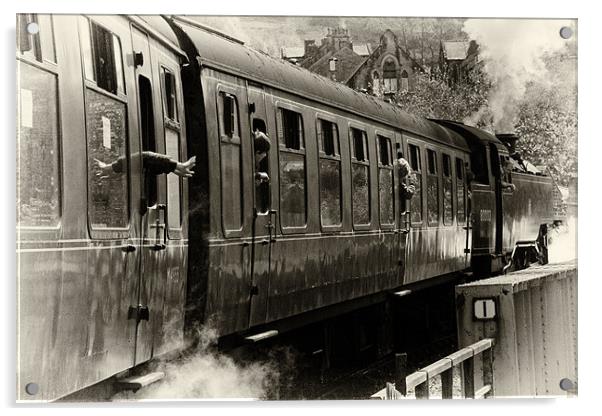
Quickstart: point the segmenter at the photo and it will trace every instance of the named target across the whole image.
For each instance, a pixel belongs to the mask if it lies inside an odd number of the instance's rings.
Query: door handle
[[[404,229],[403,227],[402,233],[407,234],[410,232],[411,218],[411,212],[409,211],[407,211],[403,213],[404,219]]]
[[[151,250],[158,251],[166,249],[167,235],[167,213],[166,215],[167,208],[165,204],[156,204],[150,209],[157,211],[157,217],[154,224],[149,227],[155,229],[155,242]],[[163,222],[159,218],[162,214]],[[161,237],[161,230],[163,235]]]
[[[123,252],[128,253],[134,252],[136,250],[136,246],[135,246],[132,244],[129,244],[122,246],[122,248],[121,248]]]

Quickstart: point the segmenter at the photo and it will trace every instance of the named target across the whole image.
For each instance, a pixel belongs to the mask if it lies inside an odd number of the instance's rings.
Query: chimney
[[[330,76],[333,81],[336,81],[336,72],[337,68],[336,67],[338,59],[335,57],[334,57],[329,60],[329,66]]]
[[[315,42],[315,40],[305,40],[304,43],[304,56],[307,57],[310,51],[310,49],[312,49],[316,47]]]

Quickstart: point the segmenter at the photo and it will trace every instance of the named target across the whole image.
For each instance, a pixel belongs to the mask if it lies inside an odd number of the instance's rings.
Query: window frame
[[[461,154],[455,156],[455,166],[456,206],[455,214],[456,222],[458,226],[462,225],[466,225],[468,216],[468,186],[466,172],[467,163],[465,155]],[[463,216],[464,218],[461,222],[458,216],[458,212],[459,204],[457,199],[458,193],[458,184],[461,183],[463,187]],[[458,162],[460,162],[462,176],[461,179],[458,175]]]
[[[395,227],[396,218],[395,187],[393,151],[393,143],[395,142],[394,135],[392,132],[381,130],[383,129],[376,129],[374,133],[377,149],[378,160],[377,161],[378,175],[377,179],[378,187],[378,212],[380,229],[385,230],[389,230]],[[380,171],[383,170],[389,170],[391,175],[391,186],[392,190],[391,194],[392,212],[392,223],[383,222],[381,205],[380,201],[381,189]],[[384,165],[381,160],[381,150],[380,137],[385,138],[388,144],[388,159],[389,164]]]
[[[244,153],[241,126],[241,110],[240,101],[241,103],[240,91],[231,86],[220,83],[216,86],[216,113],[218,125],[219,151],[220,204],[220,216],[223,234],[225,238],[233,238],[243,236],[247,229],[247,219],[245,214],[246,200],[245,183],[244,178],[245,172]],[[240,176],[240,187],[241,191],[240,208],[241,226],[237,229],[228,229],[225,219],[224,212],[224,180],[222,172],[222,164],[223,152],[222,147],[223,143],[238,145],[240,150],[240,168],[239,172]],[[220,102],[222,94],[234,97],[238,133],[231,136],[225,134],[222,116],[221,104]]]
[[[350,150],[349,154],[350,160],[350,164],[351,210],[353,229],[357,231],[361,231],[370,230],[373,222],[372,219],[372,213],[373,209],[372,204],[372,196],[373,192],[372,187],[372,167],[371,154],[367,126],[356,122],[348,122],[348,135],[350,142]],[[360,165],[365,166],[368,173],[367,181],[368,183],[368,223],[355,223],[353,197],[354,192],[353,181],[353,165]],[[365,159],[360,161],[354,158],[355,150],[355,140],[353,136],[353,129],[363,133],[365,157]]]
[[[441,152],[442,173],[441,177],[443,182],[442,181],[443,213],[443,226],[452,226],[455,224],[456,216],[456,210],[457,202],[455,204],[454,191],[456,191],[455,180],[454,164],[452,162],[452,158],[451,153]],[[446,200],[445,197],[445,187],[448,180],[450,184],[451,190],[451,197],[450,201],[451,205],[451,221],[447,222],[446,220],[445,207]],[[446,157],[449,162],[449,171],[447,175],[446,174]]]
[[[439,160],[439,152],[437,148],[431,145],[425,145],[426,169],[427,188],[426,199],[426,208],[427,212],[426,221],[428,227],[439,227],[442,223],[442,219],[441,186],[440,173]],[[429,178],[435,178],[437,187],[437,218],[436,222],[429,221],[428,190],[429,182]],[[434,163],[435,173],[430,172],[429,154],[431,151],[434,156]]]
[[[320,219],[320,227],[323,232],[341,231],[343,226],[344,220],[343,174],[341,151],[340,129],[336,117],[322,112],[318,112],[315,117],[316,131],[316,138],[318,161],[318,192]],[[339,166],[339,197],[340,221],[338,224],[324,225],[322,219],[322,174],[320,164],[321,159],[337,161]],[[334,155],[329,155],[323,151],[323,137],[318,133],[323,131],[322,126],[323,121],[331,124],[331,129],[334,125],[336,132],[336,138],[333,144],[334,148]]]
[[[404,134],[404,138],[406,139],[407,147],[408,161],[414,173],[418,173],[420,176],[420,193],[419,195],[414,195],[410,202],[410,216],[411,218],[412,206],[412,202],[418,196],[420,203],[420,221],[414,221],[410,219],[412,228],[424,228],[426,215],[425,214],[426,209],[425,198],[425,185],[424,187],[426,173],[424,167],[424,163],[425,161],[423,156],[425,147],[424,142]],[[418,169],[415,168],[412,163],[412,147],[417,149],[418,155],[417,161],[418,165]]]
[[[90,90],[121,103],[124,104],[125,112],[124,125],[126,126],[125,130],[125,159],[127,166],[126,173],[128,210],[127,208],[128,217],[127,226],[122,228],[118,227],[94,228],[91,221],[89,199],[90,191],[89,178],[90,172],[86,159],[86,169],[87,173],[86,180],[87,196],[86,200],[87,212],[87,218],[89,233],[92,239],[128,238],[130,236],[132,219],[131,210],[132,206],[131,183],[131,150],[129,130],[129,122],[128,105],[127,100],[117,96],[95,85],[88,85],[85,82],[84,91],[84,108],[86,143],[86,158],[88,159],[89,150],[88,147],[88,134],[87,125],[88,115],[86,109],[87,109],[86,88]]]
[[[130,121],[129,112],[130,110],[125,87],[125,69],[123,55],[123,47],[121,47],[122,73],[122,77],[124,77],[124,91],[121,93],[117,87],[117,93],[113,93],[98,86],[96,79],[87,78],[85,60],[83,49],[83,44],[86,40],[82,36],[79,24],[83,19],[87,22],[89,38],[88,38],[91,55],[92,70],[96,78],[95,53],[91,28],[92,22],[103,28],[118,38],[121,46],[121,38],[114,32],[110,30],[100,23],[88,16],[78,16],[78,31],[81,62],[81,71],[84,89],[83,94],[86,143],[86,158],[88,158],[88,139],[87,122],[88,116],[86,110],[87,106],[86,89],[93,91],[121,103],[125,106],[125,120],[124,122],[126,135],[125,139],[126,145],[125,154],[127,182],[128,216],[128,223],[127,227],[121,228],[94,228],[91,222],[89,200],[90,188],[88,179],[90,174],[87,161],[86,164],[86,190],[87,194],[86,201],[86,211],[88,228],[89,234],[91,239],[97,239],[101,240],[115,238],[129,238],[131,234],[132,218],[131,212],[132,208],[131,181],[132,181],[131,168],[131,147],[129,131],[129,125]]]
[[[16,228],[20,234],[19,240],[27,240],[35,235],[41,239],[58,239],[61,233],[64,213],[64,180],[63,173],[64,159],[63,144],[62,109],[60,97],[60,89],[61,75],[58,67],[56,63],[45,61],[41,62],[30,56],[21,53],[17,47],[16,56],[17,72],[19,69],[19,65],[29,65],[35,70],[39,70],[51,74],[56,79],[56,97],[55,97],[57,116],[56,120],[57,136],[57,144],[56,148],[57,154],[58,173],[57,177],[58,183],[58,194],[57,198],[58,204],[58,217],[56,225],[50,226],[21,226],[16,220],[15,224]],[[16,184],[16,192],[20,191],[18,181]],[[16,142],[17,152],[19,151],[19,143]],[[87,177],[86,179],[86,190],[87,188]],[[20,94],[20,90],[16,91]],[[20,139],[20,132],[18,136]]]
[[[159,66],[160,79],[162,102],[163,117],[164,123],[174,129],[180,130],[181,128],[180,118],[181,110],[179,104],[178,93],[180,90],[178,80],[176,76],[177,71],[175,71],[168,65],[164,63],[160,63]],[[174,81],[174,118],[169,118],[168,104],[167,89],[165,76],[166,72],[170,74]]]
[[[310,221],[308,188],[309,182],[309,174],[306,141],[307,136],[306,131],[306,125],[303,119],[303,111],[300,107],[285,101],[278,100],[274,104],[274,113],[276,130],[277,156],[278,190],[277,188],[279,216],[278,214],[278,221],[282,234],[291,234],[306,233],[308,229]],[[305,210],[305,224],[301,226],[284,226],[282,220],[282,197],[281,188],[282,184],[281,165],[281,152],[293,154],[302,155],[304,159],[304,176],[305,184],[304,188]],[[301,123],[301,131],[303,134],[302,143],[300,139],[300,150],[286,147],[284,131],[284,121],[282,115],[282,110],[294,112],[299,115]],[[274,205],[272,200],[272,206]]]
[[[178,92],[181,91],[179,84],[179,78],[174,74],[178,73],[172,69],[169,64],[160,61],[159,66],[160,83],[162,104],[164,144],[167,155],[167,129],[171,130],[177,133],[178,137],[178,141],[177,145],[178,149],[177,160],[182,161],[182,127],[179,121],[180,109],[180,102]],[[178,227],[173,227],[169,221],[169,212],[170,208],[168,203],[166,217],[168,221],[167,233],[169,240],[179,240],[183,238],[183,227],[185,222],[184,195],[184,187],[183,178],[177,177],[179,182],[179,196],[180,222]],[[175,120],[169,118],[166,106],[167,104],[166,88],[164,75],[165,71],[171,72],[174,82],[174,102]],[[165,184],[165,195],[169,203],[169,176],[166,177]]]
[[[119,97],[126,100],[127,94],[127,89],[125,79],[125,66],[123,42],[120,36],[115,32],[106,27],[105,25],[88,16],[78,16],[78,30],[80,50],[81,60],[81,68],[84,81],[86,86],[93,86],[97,89],[115,97]],[[112,35],[113,40],[116,38],[119,44],[121,66],[120,64],[121,73],[120,75],[116,63],[114,67],[115,72],[116,92],[110,91],[98,85],[96,56],[97,52],[94,43],[94,37],[92,29],[92,25],[98,26]],[[86,57],[83,51],[86,40],[89,40],[90,54],[92,68],[91,68],[94,78],[90,78],[86,71]],[[82,19],[87,22],[89,39],[84,39],[81,31],[80,24],[82,24]],[[123,92],[119,90],[119,76],[121,76],[123,88]],[[115,53],[113,48],[113,55]]]

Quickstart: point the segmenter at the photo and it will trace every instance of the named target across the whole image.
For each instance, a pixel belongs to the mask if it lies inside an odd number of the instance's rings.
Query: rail
[[[463,397],[474,399],[484,398],[493,396],[494,392],[493,361],[493,350],[494,342],[493,338],[487,338],[470,345],[455,352],[407,376],[407,354],[396,354],[395,361],[396,368],[395,375],[395,383],[386,383],[386,387],[371,396],[372,399],[395,400],[407,397],[409,391],[414,390],[416,399],[429,399],[429,380],[437,376],[441,376],[442,394],[442,399],[451,399],[453,395],[453,369],[461,365],[463,382]],[[475,391],[475,358],[482,354],[483,386]]]

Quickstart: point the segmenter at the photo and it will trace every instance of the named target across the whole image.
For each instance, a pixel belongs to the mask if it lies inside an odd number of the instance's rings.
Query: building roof
[[[358,63],[353,70],[347,76],[343,81],[347,82],[355,75],[359,72],[364,65],[369,60],[370,56],[377,54],[381,49],[380,45],[371,51],[370,55],[364,58],[362,62],[358,62]],[[424,72],[424,68],[414,59],[411,56],[405,49],[398,45],[397,47],[404,57],[411,62],[412,67],[414,70],[418,70]]]
[[[446,60],[462,60],[466,59],[468,50],[470,45],[470,42],[458,41],[446,41],[442,43]]]
[[[326,77],[330,77],[330,61],[333,57],[337,59],[335,76],[337,81],[344,82],[350,78],[359,66],[360,66],[368,59],[359,55],[350,49],[348,48],[343,48],[333,53],[328,53],[313,64],[309,69],[311,71]]]
[[[353,47],[353,53],[354,51],[357,55],[364,56],[369,56],[371,52],[371,48],[370,48],[369,44],[354,44]]]
[[[282,47],[281,50],[281,57],[284,58],[300,58],[304,56],[305,52],[305,50],[303,46],[299,47]]]

